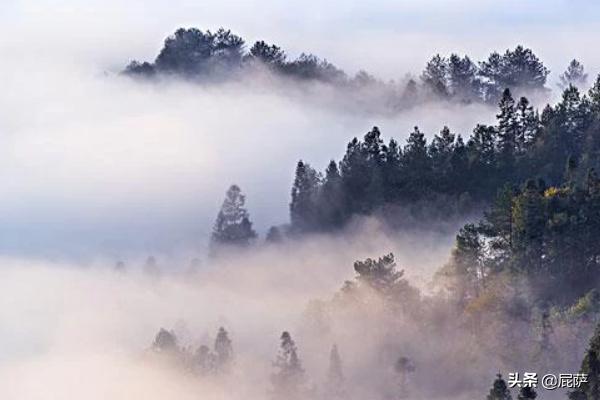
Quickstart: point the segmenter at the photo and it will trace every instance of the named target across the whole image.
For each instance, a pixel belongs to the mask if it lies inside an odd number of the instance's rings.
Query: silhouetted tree
[[[564,90],[572,85],[581,89],[586,86],[588,74],[584,72],[584,67],[577,59],[573,59],[569,64],[565,72],[560,75],[560,81],[559,86]]]
[[[486,400],[512,400],[512,397],[506,383],[501,374],[497,374],[497,377],[493,384],[493,386],[488,395]]]
[[[231,340],[229,338],[227,331],[222,327],[220,327],[217,336],[215,340],[214,348],[215,356],[215,367],[218,372],[226,372],[230,369],[233,358],[233,349]]]
[[[237,185],[233,185],[226,191],[226,197],[218,214],[213,230],[211,238],[211,251],[215,254],[223,246],[229,246],[246,247],[250,245],[257,236],[253,229],[249,218],[249,214],[245,207],[245,197]]]
[[[272,394],[275,399],[296,399],[301,397],[303,393],[303,385],[305,380],[304,375],[304,371],[297,353],[297,349],[295,344],[288,332],[282,332],[281,339],[280,349],[276,359],[273,364],[277,371],[271,377],[273,388]]]

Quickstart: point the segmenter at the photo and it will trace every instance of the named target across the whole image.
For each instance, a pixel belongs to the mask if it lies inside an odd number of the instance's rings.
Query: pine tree
[[[333,345],[330,353],[329,362],[329,366],[327,374],[327,380],[325,384],[325,395],[329,398],[334,398],[341,399],[345,397],[346,392],[344,386],[345,378],[343,372],[342,362],[339,354],[337,345]]]
[[[498,138],[499,160],[499,168],[504,175],[506,180],[512,180],[514,172],[515,156],[517,149],[517,140],[518,128],[515,110],[515,103],[509,89],[505,89],[499,104],[500,111],[497,116],[498,122]]]
[[[290,215],[292,230],[296,232],[310,232],[318,229],[320,224],[318,217],[316,204],[320,183],[320,176],[309,164],[299,161],[296,168],[294,181],[291,194]]]
[[[421,76],[421,80],[430,91],[433,94],[443,99],[449,97],[448,78],[448,68],[447,61],[438,54],[437,54],[428,62]]]
[[[273,387],[273,395],[274,399],[296,399],[301,397],[303,393],[304,375],[304,371],[297,353],[297,348],[289,333],[286,331],[281,334],[280,350],[274,363],[273,364],[277,371],[271,376],[271,380]]]
[[[386,147],[385,152],[385,161],[382,168],[383,173],[384,199],[386,202],[392,204],[397,201],[400,197],[403,184],[403,179],[401,173],[402,152],[396,140],[390,139],[389,143]]]
[[[480,83],[477,76],[477,67],[467,55],[462,58],[455,54],[452,54],[449,59],[447,66],[449,91],[452,97],[461,102],[469,102],[481,99],[481,94]]]
[[[331,160],[325,172],[325,177],[320,192],[318,204],[320,212],[320,219],[321,223],[325,228],[330,229],[340,228],[344,222],[344,196],[342,179],[337,165],[335,161]]]
[[[560,80],[559,87],[564,90],[565,89],[572,85],[581,89],[586,86],[588,74],[584,72],[584,67],[577,59],[573,59],[569,64],[565,72],[560,75]]]
[[[257,60],[268,66],[275,67],[279,68],[283,66],[286,60],[286,56],[283,50],[279,47],[275,45],[269,45],[263,41],[257,41],[250,49],[249,53],[250,59]]]
[[[416,126],[413,131],[409,136],[406,144],[403,150],[402,165],[401,171],[406,183],[402,195],[405,198],[412,200],[417,200],[423,197],[429,191],[432,180],[432,172],[431,159],[427,150],[427,143],[424,135]]]
[[[526,182],[524,190],[515,200],[513,204],[512,243],[512,247],[517,258],[515,261],[517,267],[523,271],[529,273],[538,273],[542,271],[543,267],[544,233],[546,218],[541,191],[534,180],[531,179]]]
[[[467,150],[472,181],[469,187],[470,191],[478,199],[487,199],[493,196],[497,187],[497,176],[496,172],[497,158],[496,144],[497,136],[497,131],[496,127],[478,124],[474,130],[467,144]]]
[[[488,395],[486,400],[512,400],[512,397],[506,383],[502,377],[503,376],[499,373],[493,384],[493,386]]]
[[[400,280],[404,274],[404,270],[398,271],[395,264],[394,255],[391,253],[376,260],[369,258],[363,261],[356,261],[354,264],[354,271],[358,274],[357,279],[361,283],[365,284],[383,294],[390,292]]]
[[[536,140],[540,123],[537,115],[527,98],[521,97],[516,106],[515,111],[515,115],[517,128],[516,143],[516,149],[517,155],[523,155],[527,150]]]
[[[222,372],[228,372],[230,368],[233,361],[233,349],[231,340],[229,338],[227,331],[222,327],[220,327],[214,344],[215,360],[215,366],[217,371]]]
[[[461,229],[456,238],[456,244],[454,249],[453,249],[450,262],[440,271],[440,275],[450,279],[450,287],[457,303],[460,308],[464,308],[467,302],[475,298],[479,295],[483,285],[486,274],[483,255],[484,249],[484,242],[480,235],[476,226],[472,224],[467,224]]]
[[[257,236],[255,231],[252,229],[249,214],[245,207],[245,197],[237,185],[233,185],[226,191],[226,197],[218,214],[213,230],[211,238],[211,251],[214,256],[222,246],[229,246],[246,247],[250,245]]]
[[[596,113],[600,112],[600,74],[599,74],[594,82],[593,86],[589,89],[588,95],[592,104],[592,108]]]

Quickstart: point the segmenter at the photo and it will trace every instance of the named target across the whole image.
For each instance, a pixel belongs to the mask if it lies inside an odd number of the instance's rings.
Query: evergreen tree
[[[492,388],[487,396],[487,400],[512,400],[512,397],[506,383],[501,374],[497,374],[497,377],[494,382]]]
[[[416,126],[413,131],[409,136],[406,144],[403,150],[402,165],[401,171],[406,182],[402,196],[411,200],[416,200],[421,198],[429,191],[432,180],[432,175],[431,160],[428,153],[425,135]]]
[[[442,186],[440,188],[448,193],[459,194],[468,193],[471,183],[464,178],[468,177],[471,173],[469,166],[469,161],[468,150],[463,140],[461,135],[457,135],[455,142],[452,147],[449,165],[448,181],[454,182],[454,185],[447,185],[447,189]]]
[[[489,198],[495,193],[497,186],[497,176],[496,172],[497,160],[496,142],[497,138],[497,129],[492,126],[478,124],[474,130],[467,144],[467,152],[470,165],[469,171],[472,175],[471,192],[476,198]],[[466,180],[463,176],[462,181]]]
[[[279,47],[275,45],[269,45],[263,41],[258,41],[250,48],[249,55],[250,59],[259,61],[268,66],[272,67],[281,68],[285,64],[286,58],[285,52]]]
[[[531,50],[518,45],[514,50],[507,50],[502,56],[496,52],[491,54],[487,60],[481,63],[479,73],[485,83],[484,91],[486,100],[491,102],[497,100],[504,89],[523,89],[528,91],[543,90],[549,71]]]
[[[222,372],[226,372],[230,369],[233,358],[233,349],[231,340],[229,338],[227,331],[222,327],[220,327],[217,336],[215,340],[214,348],[215,356],[215,366],[217,371]]]
[[[518,102],[515,109],[515,115],[517,128],[516,141],[516,149],[517,155],[521,156],[525,154],[528,149],[535,141],[537,137],[539,126],[539,120],[533,108],[529,103],[528,99],[524,97],[521,97]]]
[[[383,184],[385,202],[392,204],[397,201],[401,196],[401,190],[404,182],[401,174],[402,160],[402,151],[399,146],[397,140],[391,139],[385,149],[385,161],[382,168]]]
[[[440,191],[447,192],[451,183],[450,179],[451,165],[451,161],[454,154],[454,147],[455,135],[450,132],[449,128],[445,126],[440,133],[435,135],[428,149],[429,155],[431,162],[434,179],[440,190]],[[452,182],[453,184],[457,182]]]
[[[283,332],[280,339],[281,340],[280,349],[276,359],[273,364],[277,371],[271,377],[271,381],[273,386],[273,390],[272,394],[275,399],[297,399],[301,397],[303,393],[304,375],[304,371],[297,353],[297,347],[288,332]]]
[[[452,54],[449,58],[447,66],[449,91],[453,98],[463,102],[468,102],[475,101],[481,98],[480,82],[477,76],[478,71],[477,67],[467,55],[462,58],[455,54]]]
[[[513,204],[512,247],[518,258],[516,261],[518,267],[526,272],[539,272],[543,269],[544,251],[544,233],[546,218],[541,191],[534,180],[528,180],[522,193],[515,200]]]
[[[373,288],[382,293],[390,292],[399,281],[402,278],[404,271],[397,271],[395,262],[393,253],[391,253],[376,260],[369,258],[364,261],[356,261],[354,264],[354,269],[358,274],[357,278],[359,282],[363,283]]]
[[[319,226],[318,213],[317,215],[316,204],[320,181],[320,176],[309,164],[299,161],[296,168],[294,183],[292,187],[290,209],[290,217],[293,230],[297,232],[308,232],[316,230]]]
[[[438,54],[437,54],[428,62],[421,76],[421,80],[431,93],[440,98],[446,98],[449,96],[448,69],[447,61]]]
[[[565,72],[560,75],[560,80],[559,87],[564,90],[572,85],[581,89],[586,86],[588,74],[584,72],[584,67],[577,59],[573,59],[569,64]]]
[[[456,244],[453,250],[449,264],[442,269],[441,275],[450,279],[450,289],[453,293],[455,300],[460,308],[464,308],[469,301],[479,296],[486,274],[484,262],[484,242],[479,233],[476,226],[472,224],[467,224],[461,229],[456,238]]]
[[[505,89],[499,104],[500,111],[497,116],[498,122],[498,132],[499,166],[500,170],[504,172],[505,179],[509,181],[513,179],[515,159],[515,154],[517,150],[517,143],[518,125],[515,110],[515,104],[509,89]]]
[[[331,160],[325,172],[325,178],[322,185],[318,203],[321,211],[319,220],[321,224],[330,229],[340,228],[344,222],[344,206],[345,202],[343,188],[342,178],[335,160]]]
[[[251,244],[257,236],[255,231],[252,229],[249,214],[245,207],[245,197],[237,185],[233,185],[227,190],[225,199],[219,212],[214,226],[211,238],[211,250],[214,255],[219,251],[219,247],[228,246],[246,247]]]
[[[592,104],[592,108],[596,113],[600,112],[600,74],[599,74],[593,84],[588,93],[588,95]]]

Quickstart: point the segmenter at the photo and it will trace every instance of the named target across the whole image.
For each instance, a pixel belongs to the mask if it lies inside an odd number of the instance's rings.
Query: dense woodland
[[[410,80],[398,91],[395,83],[382,83],[363,72],[352,78],[328,62],[307,54],[291,61],[279,47],[258,41],[247,52],[244,40],[227,30],[209,31],[181,29],[167,39],[154,63],[132,62],[125,71],[126,75],[150,78],[173,76],[196,80],[226,80],[260,69],[291,79],[316,81],[347,88],[363,85],[384,85],[402,98],[418,98],[422,92],[437,99],[498,104],[495,125],[478,124],[468,136],[443,127],[429,142],[417,126],[403,145],[391,138],[386,144],[378,127],[349,142],[340,161],[332,160],[322,173],[303,161],[297,162],[291,195],[289,223],[269,229],[267,245],[300,239],[316,233],[339,234],[358,216],[381,218],[393,230],[414,229],[414,221],[432,225],[449,218],[480,219],[462,226],[456,237],[456,245],[447,262],[437,271],[431,292],[422,294],[396,267],[393,254],[354,263],[355,278],[344,283],[331,299],[315,301],[307,308],[306,325],[320,339],[342,326],[359,331],[370,324],[379,327],[379,344],[387,355],[378,359],[379,367],[396,373],[372,384],[383,387],[384,398],[405,397],[415,391],[429,397],[458,395],[451,391],[464,386],[457,376],[444,376],[433,390],[422,380],[435,378],[434,369],[452,370],[457,363],[465,365],[463,373],[481,376],[483,364],[501,370],[517,370],[525,364],[541,371],[578,367],[589,376],[589,382],[567,394],[571,400],[600,399],[600,328],[594,329],[600,320],[600,178],[596,171],[600,171],[600,75],[588,92],[582,92],[588,75],[575,59],[561,76],[562,100],[537,111],[526,97],[512,95],[524,91],[532,93],[548,90],[545,83],[549,72],[531,50],[520,46],[477,63],[466,56],[432,57],[418,81]],[[329,373],[316,385],[308,385],[298,349],[289,332],[281,334],[280,352],[274,360],[270,394],[277,399],[314,398],[347,398],[341,353],[335,344],[331,350]],[[259,243],[240,187],[230,186],[214,226],[210,244],[211,258],[251,249]],[[225,329],[220,329],[213,350],[204,345],[196,351],[179,346],[174,333],[161,329],[152,347],[154,353],[167,353],[181,368],[201,376],[224,375],[233,367],[233,347]],[[430,355],[409,354],[395,347],[398,331],[427,344]],[[513,396],[501,374],[497,375],[486,399],[507,400]],[[536,399],[536,390],[524,389],[515,394],[518,399]],[[581,362],[588,337],[593,337]]]
[[[248,48],[244,39],[228,30],[221,28],[215,32],[205,31],[195,28],[181,28],[165,40],[163,47],[153,62],[132,61],[123,72],[128,76],[155,79],[163,77],[175,77],[202,82],[220,82],[240,78],[260,72],[268,72],[275,76],[297,82],[318,82],[341,90],[346,96],[350,92],[374,101],[384,99],[381,103],[388,110],[406,108],[430,100],[449,100],[463,103],[478,102],[493,104],[497,103],[506,87],[518,93],[541,94],[547,92],[546,82],[549,71],[531,49],[520,46],[502,53],[492,52],[486,60],[477,62],[466,56],[451,54],[446,57],[437,54],[428,61],[419,77],[406,76],[396,81],[385,82],[361,70],[351,78],[347,73],[326,60],[309,53],[302,53],[296,59],[289,58],[281,47],[258,40]],[[565,88],[569,85],[583,86],[586,82],[586,75],[581,64],[574,59],[560,79]],[[375,95],[368,97],[368,93]]]
[[[597,239],[600,232],[600,179],[598,175],[600,124],[600,82],[599,78],[588,93],[583,94],[573,85],[567,86],[559,104],[545,107],[541,114],[532,108],[525,97],[515,101],[507,88],[500,99],[496,126],[478,125],[467,140],[445,128],[429,143],[417,127],[402,147],[393,138],[386,145],[375,127],[360,140],[352,139],[341,162],[332,161],[323,175],[301,160],[297,166],[291,196],[289,225],[271,229],[267,237],[268,242],[294,240],[307,234],[340,231],[357,215],[386,216],[392,218],[399,208],[410,207],[422,217],[432,214],[441,219],[450,212],[469,214],[475,204],[482,209],[480,222],[466,224],[457,235],[455,248],[446,264],[435,275],[435,294],[419,293],[396,268],[393,255],[355,262],[356,279],[345,283],[332,300],[314,304],[309,313],[319,330],[339,319],[349,318],[366,321],[378,314],[386,324],[405,324],[420,332],[431,328],[455,330],[473,339],[467,346],[458,339],[451,351],[472,354],[473,347],[497,360],[497,368],[517,368],[521,365],[534,365],[540,368],[557,368],[574,365],[595,325],[600,321],[600,246]],[[240,189],[234,185],[228,192],[213,232],[212,248],[247,247],[256,245],[256,237]],[[595,351],[599,336],[596,332],[581,369],[592,374],[592,383],[568,395],[573,399],[596,399],[600,370]],[[508,399],[510,394],[503,378],[498,376],[487,399]],[[528,389],[517,394],[517,398],[534,398],[535,393]],[[400,381],[405,382],[413,374],[404,371]],[[438,356],[443,358],[448,349],[440,348]],[[399,229],[411,229],[401,224],[393,225]]]

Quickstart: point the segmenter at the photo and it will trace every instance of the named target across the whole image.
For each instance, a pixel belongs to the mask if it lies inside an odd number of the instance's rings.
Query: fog
[[[494,111],[480,106],[440,106],[387,116],[368,113],[349,113],[327,100],[326,88],[313,87],[310,93],[291,94],[247,82],[202,86],[173,82],[145,85],[111,73],[104,74],[98,69],[85,69],[69,63],[44,63],[42,68],[34,63],[18,64],[19,59],[7,61],[2,67],[9,77],[0,101],[2,127],[0,167],[3,223],[0,229],[1,249],[13,254],[88,257],[101,253],[118,255],[124,252],[167,252],[204,247],[226,188],[236,182],[247,195],[247,206],[259,232],[264,232],[269,226],[286,222],[291,185],[296,162],[301,158],[322,170],[332,158],[339,161],[351,137],[364,135],[373,125],[379,126],[386,137],[395,137],[402,142],[416,124],[432,135],[446,125],[458,132],[469,133],[477,120],[492,120]]]
[[[297,86],[257,77],[215,85],[166,80],[154,83],[141,83],[118,74],[131,59],[153,59],[165,36],[180,26],[227,27],[251,41],[265,38],[296,55],[303,51],[315,53],[351,73],[364,69],[384,79],[402,80],[407,73],[417,75],[432,53],[465,52],[478,59],[521,43],[532,48],[557,76],[571,58],[580,58],[592,76],[600,65],[598,55],[586,50],[595,40],[592,2],[551,1],[533,25],[528,22],[540,10],[512,2],[496,17],[494,2],[379,2],[369,5],[258,2],[145,2],[28,0],[3,3],[0,13],[0,77],[0,315],[0,399],[193,399],[265,399],[282,330],[291,330],[311,383],[318,387],[326,374],[329,348],[338,342],[354,398],[387,395],[395,389],[384,379],[392,374],[389,354],[406,354],[421,361],[416,380],[421,387],[417,398],[471,398],[484,393],[499,365],[467,351],[471,337],[445,318],[416,320],[404,315],[391,321],[384,312],[350,312],[333,300],[346,280],[354,280],[353,261],[394,252],[399,269],[425,295],[432,294],[431,276],[449,257],[459,220],[441,227],[415,226],[414,230],[393,234],[375,219],[357,220],[346,232],[271,245],[260,245],[253,251],[214,261],[205,256],[209,236],[226,189],[234,182],[243,188],[251,218],[262,240],[268,227],[286,223],[295,163],[301,158],[319,170],[343,156],[347,142],[378,125],[387,141],[392,136],[402,143],[416,124],[430,137],[445,125],[466,137],[477,123],[492,123],[497,110],[483,105],[432,104],[390,114],[357,109],[322,85]],[[227,327],[234,344],[236,363],[231,377],[203,381],[149,356],[149,349],[159,328],[174,329],[182,346],[212,345],[218,327]],[[326,329],[313,326],[315,303],[335,314]],[[149,254],[157,257],[160,276],[144,275],[143,264]],[[425,380],[445,379],[445,371],[453,372],[440,392]],[[577,360],[562,358],[556,363],[574,369]],[[113,271],[117,260],[125,261],[125,273]],[[577,27],[568,17],[581,11]],[[442,16],[433,16],[430,9],[440,7]],[[473,7],[468,19],[459,10]],[[580,350],[583,340],[568,348]]]
[[[364,369],[360,359],[369,348],[352,350],[349,345],[354,339],[342,330],[331,331],[324,337],[307,324],[305,314],[310,300],[329,300],[345,279],[353,279],[352,260],[392,250],[401,254],[398,261],[406,270],[407,275],[419,283],[420,268],[433,266],[450,245],[433,238],[423,238],[417,243],[405,238],[371,239],[377,230],[375,221],[362,225],[360,233],[335,237],[325,236],[279,246],[270,246],[191,269],[189,262],[158,258],[160,276],[149,276],[143,273],[143,259],[129,260],[123,272],[117,272],[109,262],[97,262],[84,268],[80,265],[3,258],[0,273],[0,292],[2,296],[0,337],[4,345],[0,360],[0,394],[2,398],[27,399],[106,398],[125,399],[138,396],[151,399],[194,398],[200,393],[209,398],[264,398],[269,388],[269,378],[281,331],[287,329],[301,336],[300,352],[316,383],[324,376],[329,348],[334,340],[342,341],[348,352],[345,359]],[[235,386],[228,387],[189,375],[145,356],[159,327],[174,329],[182,345],[196,348],[201,343],[211,344],[218,326],[226,326],[235,343],[236,365],[234,374]],[[339,249],[334,254],[326,249]]]
[[[560,0],[542,10],[532,6],[502,9],[499,17],[493,17],[496,4],[464,1],[438,3],[448,20],[426,18],[430,5],[390,4],[317,8],[316,4],[291,5],[236,3],[231,5],[151,2],[136,3],[56,1],[8,2],[3,15],[0,74],[5,77],[0,102],[0,147],[1,207],[0,249],[11,254],[90,258],[98,254],[172,252],[190,248],[203,249],[223,194],[230,183],[237,183],[247,195],[248,208],[259,232],[286,221],[290,187],[295,163],[301,158],[321,171],[330,159],[340,159],[347,142],[377,124],[385,136],[403,140],[416,124],[430,136],[445,125],[466,137],[477,122],[492,122],[495,110],[477,106],[448,106],[420,107],[390,116],[356,112],[319,86],[311,88],[308,94],[292,95],[296,90],[271,90],[268,84],[247,82],[201,87],[174,82],[157,85],[141,85],[116,75],[130,59],[153,59],[165,36],[179,26],[230,27],[250,42],[261,37],[279,44],[293,55],[305,50],[316,53],[352,73],[361,68],[383,78],[400,80],[409,72],[416,76],[433,53],[465,52],[476,58],[521,43],[532,47],[554,72],[561,71],[571,57],[579,57],[592,73],[598,63],[580,48],[591,40],[586,19],[579,21],[576,29],[562,13],[574,9]],[[564,47],[545,41],[549,29],[559,41],[563,32],[574,43],[558,57],[555,52]],[[521,26],[523,16],[538,13],[541,19],[524,32],[507,27]],[[460,9],[469,8],[476,21],[459,29],[449,21],[465,22]],[[242,17],[255,11],[275,23],[259,24]],[[578,8],[592,12],[596,6],[590,2],[577,1]],[[397,15],[399,23],[392,23],[389,15]],[[487,20],[485,34],[479,32]]]

